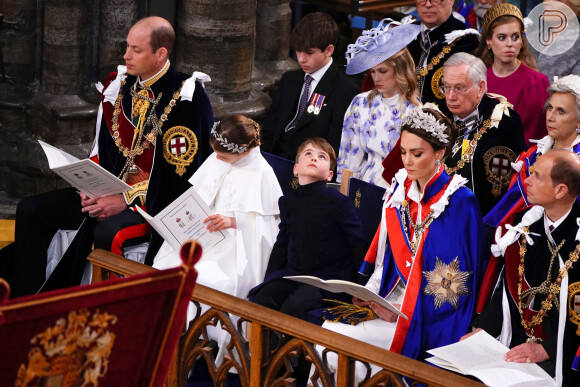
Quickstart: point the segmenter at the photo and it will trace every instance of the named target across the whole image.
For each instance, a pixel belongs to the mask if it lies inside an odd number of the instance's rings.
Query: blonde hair
[[[395,70],[395,75],[400,94],[400,99],[406,99],[414,105],[419,105],[419,98],[417,82],[415,72],[415,63],[407,48],[404,48],[383,62]],[[367,99],[369,107],[371,106],[371,102],[379,93],[378,89],[374,88],[369,94]]]

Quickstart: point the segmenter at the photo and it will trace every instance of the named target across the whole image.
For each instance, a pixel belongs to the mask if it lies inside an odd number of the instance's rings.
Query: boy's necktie
[[[313,77],[308,74],[305,77],[303,91],[300,98],[298,109],[297,113],[295,117],[287,126],[285,130],[287,132],[294,128],[306,109],[306,106],[309,98],[310,90],[310,85],[313,79]]]

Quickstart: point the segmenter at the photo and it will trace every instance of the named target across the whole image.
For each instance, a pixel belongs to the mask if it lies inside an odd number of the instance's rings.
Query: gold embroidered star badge
[[[435,267],[432,271],[424,271],[423,273],[428,282],[424,290],[424,295],[434,295],[435,310],[442,306],[445,302],[449,302],[457,310],[458,304],[459,296],[472,294],[470,290],[466,285],[466,283],[472,274],[472,272],[465,272],[459,271],[459,261],[457,257],[448,264],[443,263],[437,256]]]

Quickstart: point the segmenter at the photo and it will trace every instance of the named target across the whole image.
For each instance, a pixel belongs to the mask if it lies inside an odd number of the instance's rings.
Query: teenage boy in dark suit
[[[282,76],[277,92],[263,125],[261,143],[262,150],[293,160],[298,147],[304,140],[315,137],[325,138],[338,154],[341,137],[344,114],[354,96],[359,92],[358,87],[333,64],[332,56],[338,36],[338,26],[329,14],[319,12],[307,14],[293,29],[291,37],[291,46],[295,51],[301,70],[288,71]]]

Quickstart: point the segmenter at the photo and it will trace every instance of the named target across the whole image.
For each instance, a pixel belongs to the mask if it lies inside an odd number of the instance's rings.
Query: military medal
[[[315,111],[315,102],[319,94],[315,93],[313,93],[310,100],[309,105],[307,109],[307,112],[311,114],[312,113]]]
[[[317,116],[320,112],[325,98],[326,97],[322,95],[317,93],[313,93],[308,110],[309,113],[313,113]]]
[[[315,107],[314,114],[318,115],[320,112],[322,108],[325,97],[326,96],[320,95],[319,96]]]

